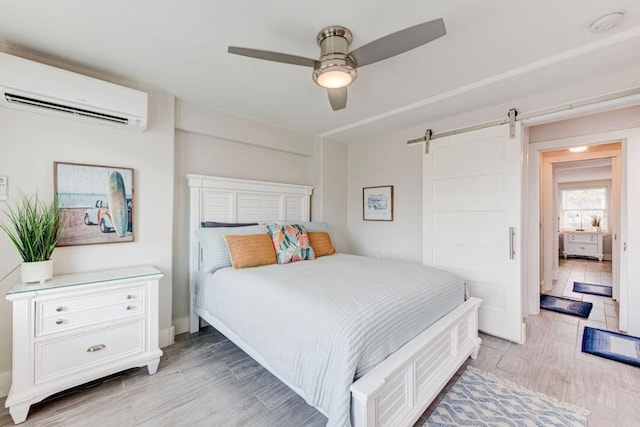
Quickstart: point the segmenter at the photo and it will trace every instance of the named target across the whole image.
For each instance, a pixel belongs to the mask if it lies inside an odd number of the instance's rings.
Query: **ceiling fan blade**
[[[228,53],[250,57],[264,60],[310,67],[314,67],[318,61],[308,58],[276,52],[266,51],[257,49],[229,46],[228,49]]]
[[[355,61],[359,67],[368,65],[394,56],[410,50],[432,41],[446,34],[446,30],[443,19],[439,18],[401,30],[383,37],[358,48],[353,51],[349,54]]]
[[[329,99],[332,109],[335,111],[343,109],[346,107],[347,99],[347,86],[342,88],[332,89],[327,89]]]

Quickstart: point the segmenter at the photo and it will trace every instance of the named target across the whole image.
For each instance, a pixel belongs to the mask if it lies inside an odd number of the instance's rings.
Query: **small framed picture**
[[[370,221],[393,221],[393,186],[379,186],[377,187],[367,187],[363,188],[363,220]]]
[[[134,242],[133,210],[134,204],[134,170],[130,168],[69,163],[54,162],[54,188],[60,209],[61,219],[65,225],[62,236],[57,246],[66,246],[109,243]]]

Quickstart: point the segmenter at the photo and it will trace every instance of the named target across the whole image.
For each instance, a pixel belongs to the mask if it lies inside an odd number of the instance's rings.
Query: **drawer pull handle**
[[[57,319],[55,323],[58,325],[60,325],[64,323],[65,322],[61,319]]]
[[[135,309],[135,306],[128,305],[126,308],[127,310],[131,310]]]
[[[585,250],[585,247],[580,247],[581,250]]]
[[[63,311],[64,308],[61,306],[60,306],[56,308],[56,312],[60,312]]]
[[[133,295],[127,295],[127,299],[130,300],[135,298],[135,296]]]
[[[90,347],[85,351],[89,352],[94,352],[102,350],[106,348],[106,345],[102,344],[97,344],[99,345],[94,345]]]

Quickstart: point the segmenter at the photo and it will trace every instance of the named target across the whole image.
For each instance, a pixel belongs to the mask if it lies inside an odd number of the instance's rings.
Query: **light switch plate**
[[[6,200],[8,199],[7,194],[8,181],[7,177],[3,176],[0,176],[0,200]]]

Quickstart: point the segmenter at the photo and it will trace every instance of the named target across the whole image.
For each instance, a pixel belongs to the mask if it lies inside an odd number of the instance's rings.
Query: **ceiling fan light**
[[[323,88],[332,89],[342,88],[347,86],[354,82],[357,76],[357,70],[348,62],[341,58],[332,58],[332,59],[324,61],[317,67],[313,70],[313,78],[316,83]]]
[[[347,86],[352,83],[353,79],[349,73],[343,70],[329,70],[322,73],[318,75],[317,79],[317,83],[321,86],[325,88],[341,88]]]

